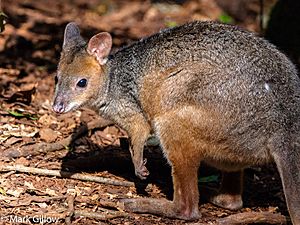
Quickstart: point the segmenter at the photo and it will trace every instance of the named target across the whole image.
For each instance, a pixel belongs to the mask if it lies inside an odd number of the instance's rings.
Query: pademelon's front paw
[[[135,166],[135,172],[136,176],[143,180],[145,180],[150,173],[149,172],[145,165],[146,165],[147,161],[145,158],[142,163],[139,165]]]

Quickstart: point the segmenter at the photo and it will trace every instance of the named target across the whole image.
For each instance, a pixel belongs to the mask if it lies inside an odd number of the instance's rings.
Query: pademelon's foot
[[[242,208],[243,207],[243,203],[241,195],[220,194],[219,194],[218,195],[212,196],[209,199],[209,201],[213,204],[221,207],[226,209],[233,210],[237,210]]]
[[[181,210],[177,208],[173,202],[167,200],[163,200],[150,198],[139,198],[137,199],[124,199],[120,200],[121,204],[121,208],[126,211],[134,212],[139,213],[148,213],[166,217],[179,219],[190,220],[196,220],[201,218],[201,215],[198,209],[198,207],[193,209],[185,208]]]
[[[242,208],[243,206],[242,198],[240,194],[236,194],[236,195],[225,193],[221,193],[217,190],[213,188],[207,187],[201,187],[202,191],[201,192],[201,198],[215,205],[226,209],[233,210],[237,210]]]
[[[148,170],[145,165],[146,165],[147,161],[145,158],[142,163],[140,165],[136,165],[135,168],[135,172],[136,176],[143,180],[145,180],[148,176],[150,174]]]

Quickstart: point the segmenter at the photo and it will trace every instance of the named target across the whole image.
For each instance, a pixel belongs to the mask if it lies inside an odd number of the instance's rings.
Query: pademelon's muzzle
[[[72,100],[68,97],[69,96],[64,94],[62,95],[57,95],[54,100],[52,107],[53,111],[57,113],[66,113],[78,109],[81,105],[78,101]]]
[[[53,111],[57,113],[63,113],[67,110],[65,110],[66,108],[64,102],[61,100],[63,99],[55,98],[54,102],[52,106]]]

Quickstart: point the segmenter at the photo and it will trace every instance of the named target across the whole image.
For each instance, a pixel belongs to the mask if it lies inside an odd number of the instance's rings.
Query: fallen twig
[[[71,221],[72,216],[73,218],[74,212],[74,201],[76,193],[72,194],[69,194],[67,197],[67,202],[68,206],[67,215],[65,221],[65,222],[67,225],[71,225],[72,224]]]
[[[130,187],[134,186],[134,182],[124,181],[120,181],[108,178],[101,177],[84,174],[74,173],[65,171],[55,170],[42,169],[30,167],[28,167],[21,165],[14,165],[14,166],[2,164],[1,166],[0,164],[0,171],[15,171],[25,173],[29,173],[47,176],[54,176],[58,177],[75,179],[77,180],[88,181],[107,184],[119,186],[126,186]]]
[[[11,171],[7,173],[2,175],[2,179],[7,178],[13,174],[15,173],[15,171]]]
[[[256,223],[273,224],[286,224],[286,217],[278,213],[266,212],[242,212],[244,213],[239,213],[228,216],[224,218],[218,219],[215,224],[218,225],[237,225],[252,224]]]
[[[102,220],[106,220],[115,218],[120,217],[124,217],[128,215],[127,213],[122,212],[118,212],[118,211],[114,213],[110,211],[109,214],[103,213],[94,212],[90,212],[82,210],[75,210],[74,212],[74,216],[77,217],[84,217],[97,219]]]
[[[43,142],[30,145],[28,145],[18,148],[11,148],[4,151],[1,155],[5,157],[14,158],[30,156],[37,155],[44,153],[56,151],[60,150],[69,146],[77,139],[81,136],[82,136],[90,130],[97,128],[103,128],[113,124],[113,122],[103,119],[99,119],[91,121],[85,125],[79,127],[77,131],[73,133],[69,136],[59,141],[52,143]]]
[[[111,212],[113,211],[105,212],[93,212],[82,210],[74,210],[74,217],[84,217],[94,219],[102,220],[106,220],[115,218],[120,217],[124,217],[128,216],[128,213],[122,212]],[[65,220],[67,216],[68,212],[67,210],[66,212],[62,213],[43,213],[41,216],[44,218],[54,218],[58,220],[61,219],[61,220]],[[38,214],[34,214],[36,215],[27,215],[29,218],[38,216]]]
[[[60,196],[46,197],[33,196],[23,199],[17,199],[13,200],[17,203],[11,203],[7,204],[11,207],[29,206],[32,202],[36,202],[40,203],[49,202],[55,200],[60,200],[66,198],[65,196]]]

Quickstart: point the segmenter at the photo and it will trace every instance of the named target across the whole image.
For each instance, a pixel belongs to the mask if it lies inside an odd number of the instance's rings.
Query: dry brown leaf
[[[29,88],[31,89],[27,89],[28,87],[25,88],[28,90],[23,90],[16,92],[12,95],[6,99],[6,102],[11,103],[20,102],[27,105],[30,105],[33,99],[34,95],[36,92],[36,84],[28,84]]]
[[[10,189],[6,191],[6,194],[11,195],[18,198],[18,196],[19,198],[21,194],[25,192],[25,189],[23,188],[17,187],[16,189],[12,190]]]
[[[50,196],[58,196],[55,190],[47,188],[46,187],[45,193],[49,195]]]
[[[44,209],[48,207],[48,204],[44,202],[42,203],[34,203],[34,204],[39,206],[40,208],[44,208]]]
[[[45,126],[48,126],[54,123],[55,124],[57,124],[58,123],[56,117],[53,116],[48,114],[45,114],[41,116],[38,120],[39,123]]]
[[[42,128],[39,132],[40,138],[45,141],[51,143],[49,142],[54,142],[58,137],[59,136],[59,132],[53,130],[49,128]]]
[[[0,131],[1,129],[2,133],[0,133],[0,143],[1,143],[11,137],[31,137],[35,136],[38,132],[39,131],[38,128],[30,126],[26,126],[23,124],[16,125],[14,124],[3,124],[5,125],[0,125]]]
[[[24,157],[21,157],[15,160],[16,165],[17,164],[20,164],[24,166],[28,166],[30,163],[30,161]]]
[[[22,139],[21,138],[12,137],[8,138],[5,142],[4,145],[8,147],[9,146],[11,146],[18,142],[22,141]]]
[[[32,182],[25,181],[24,183],[24,187],[25,185],[28,189],[32,190],[35,190],[36,189],[33,184]]]

